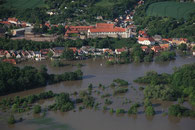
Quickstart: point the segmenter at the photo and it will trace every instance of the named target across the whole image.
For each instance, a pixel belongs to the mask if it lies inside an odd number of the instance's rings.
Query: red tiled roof
[[[144,49],[144,50],[148,48],[148,46],[141,46],[142,50]]]
[[[67,30],[66,33],[67,34],[79,33],[79,31],[73,30]]]
[[[153,46],[151,49],[156,52],[160,51],[161,49],[161,47],[159,46]]]
[[[151,42],[152,42],[156,41],[151,37],[147,38],[141,37],[138,38],[139,41],[143,41],[147,40]]]
[[[0,23],[5,24],[12,24],[7,21],[0,21]]]
[[[161,48],[169,48],[169,44],[159,44]]]
[[[50,24],[49,23],[45,23],[45,27],[46,25],[49,29],[50,28]]]
[[[185,38],[180,38],[180,41],[184,41],[187,42],[189,40]]]
[[[8,18],[8,21],[12,21],[17,22],[19,20],[15,18]]]
[[[124,48],[120,48],[122,49],[116,49],[117,52],[123,52],[127,50]]]
[[[96,26],[96,28],[114,28],[114,24],[102,23],[97,23]]]
[[[94,33],[99,32],[125,32],[126,30],[126,28],[123,28],[118,27],[114,28],[102,28],[90,29],[90,32]]]
[[[173,40],[170,38],[166,39],[166,38],[161,39],[164,41],[167,41],[168,42]]]
[[[76,47],[70,47],[69,49],[73,51],[75,54],[77,50],[77,48]]]
[[[3,62],[6,62],[12,64],[16,64],[16,60],[14,59],[4,59]]]
[[[139,34],[143,35],[141,34],[147,33],[143,30],[141,30],[140,29]]]
[[[87,31],[88,29],[95,28],[94,26],[65,26],[65,29],[72,30],[82,31],[83,30]]]

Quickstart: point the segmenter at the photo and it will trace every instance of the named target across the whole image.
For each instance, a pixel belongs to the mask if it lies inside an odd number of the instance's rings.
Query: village
[[[147,52],[153,51],[155,53],[159,53],[163,51],[167,51],[178,46],[182,44],[186,44],[188,50],[192,51],[192,54],[195,55],[195,51],[192,49],[195,45],[194,41],[190,43],[187,38],[163,38],[159,35],[149,36],[147,33],[147,29],[136,32],[137,28],[134,24],[133,17],[137,6],[141,6],[145,2],[141,0],[135,8],[135,9],[131,11],[127,10],[124,15],[120,16],[113,21],[109,21],[106,23],[96,23],[96,25],[84,26],[75,26],[62,24],[56,25],[50,24],[48,20],[44,25],[39,25],[41,29],[45,25],[48,28],[63,26],[65,30],[64,39],[70,39],[74,40],[78,39],[99,38],[108,38],[106,37],[115,38],[137,38],[137,43],[141,45],[142,51]],[[16,28],[17,29],[12,29],[10,33],[6,32],[3,28],[0,28],[0,37],[9,37],[13,40],[19,40],[23,39],[27,40],[44,42],[45,41],[50,42],[54,42],[60,36],[55,33],[53,34],[37,34],[33,32],[34,25],[25,21],[21,21],[16,18],[7,18],[9,19],[4,19],[0,21],[1,25],[9,27]],[[53,48],[42,49],[38,51],[26,50],[0,50],[0,58],[4,59],[1,61],[8,62],[14,64],[23,60],[32,59],[38,61],[48,59],[48,53],[52,53],[52,56],[49,58],[56,58],[60,57],[65,49],[65,47],[57,47]],[[127,47],[119,48],[113,50],[109,48],[97,48],[90,46],[82,46],[81,48],[71,47],[67,48],[73,51],[77,59],[85,59],[89,56],[94,56],[111,55],[111,56],[115,55],[119,55],[124,52],[131,51],[131,48],[125,48]]]

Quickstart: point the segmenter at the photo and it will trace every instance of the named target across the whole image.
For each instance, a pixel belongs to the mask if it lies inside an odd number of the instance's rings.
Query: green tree
[[[188,50],[187,49],[187,45],[182,43],[183,44],[181,44],[178,46],[179,50],[184,51]]]
[[[14,124],[16,121],[14,115],[10,115],[8,119],[8,124]]]
[[[66,59],[67,60],[73,60],[74,58],[74,52],[73,51],[69,49],[65,49],[61,57]]]
[[[40,113],[41,111],[41,106],[39,105],[35,105],[33,108],[33,113],[36,114]]]
[[[155,115],[155,112],[153,107],[151,106],[147,106],[145,112],[147,116],[151,116]]]

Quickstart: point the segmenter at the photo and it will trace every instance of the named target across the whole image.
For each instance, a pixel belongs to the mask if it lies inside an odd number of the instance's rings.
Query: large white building
[[[95,28],[92,28],[88,29],[88,33],[87,34],[88,38],[93,38],[98,37],[103,38],[107,37],[111,37],[118,38],[116,37],[128,38],[130,37],[130,33],[131,33],[130,29],[118,27],[115,27],[114,24],[101,23],[97,23]]]

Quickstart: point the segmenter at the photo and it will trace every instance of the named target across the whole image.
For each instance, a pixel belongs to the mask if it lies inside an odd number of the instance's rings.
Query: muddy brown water
[[[195,63],[195,57],[190,56],[186,57],[178,57],[173,61],[161,63],[148,63],[115,65],[111,66],[106,65],[106,59],[98,58],[81,61],[65,62],[68,64],[74,64],[58,68],[52,67],[50,61],[43,61],[39,62],[33,61],[24,62],[16,66],[22,67],[26,65],[30,65],[39,68],[42,64],[46,65],[48,69],[48,73],[53,73],[58,74],[62,73],[66,71],[73,71],[77,69],[76,63],[81,63],[85,65],[81,69],[84,74],[83,80],[77,81],[71,81],[58,83],[53,85],[49,85],[45,87],[30,90],[11,94],[1,97],[0,98],[9,97],[13,97],[17,95],[21,96],[25,96],[31,94],[36,94],[42,92],[51,90],[56,93],[65,92],[71,92],[85,90],[91,82],[94,86],[93,91],[101,91],[99,96],[96,92],[93,92],[93,95],[96,99],[96,101],[101,103],[98,110],[90,109],[85,109],[80,112],[76,106],[75,111],[71,111],[66,113],[58,112],[47,112],[46,117],[53,120],[52,123],[38,124],[29,123],[28,120],[35,118],[31,112],[28,116],[28,113],[19,114],[15,117],[23,117],[24,121],[17,123],[13,125],[7,125],[5,119],[8,114],[1,112],[0,115],[0,129],[16,129],[23,130],[30,129],[28,130],[41,129],[60,129],[83,130],[144,130],[195,130],[195,119],[191,118],[180,118],[165,116],[163,116],[162,112],[167,112],[168,106],[177,102],[169,102],[153,101],[153,105],[156,111],[156,115],[152,117],[145,117],[143,106],[138,109],[138,114],[130,116],[127,114],[121,115],[111,114],[107,111],[103,111],[102,109],[104,105],[104,99],[99,97],[103,94],[108,93],[113,94],[113,88],[107,88],[103,91],[97,87],[100,83],[106,86],[106,87],[112,83],[113,79],[120,78],[128,81],[131,84],[128,86],[129,90],[126,94],[108,97],[114,103],[106,107],[115,109],[122,108],[128,110],[132,103],[138,102],[142,103],[143,96],[143,92],[138,89],[140,85],[133,82],[136,78],[145,74],[145,72],[153,70],[159,73],[173,73],[173,67],[178,67],[184,65],[184,64]],[[43,108],[50,104],[54,102],[52,99],[38,102]],[[129,99],[133,102],[130,104],[123,104],[125,98]],[[59,127],[50,127],[53,126],[63,125],[67,125],[68,127],[63,126],[59,128]],[[188,103],[184,103],[184,105],[190,108],[192,107]]]

